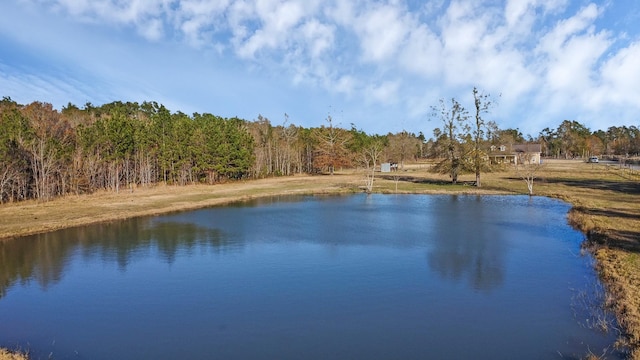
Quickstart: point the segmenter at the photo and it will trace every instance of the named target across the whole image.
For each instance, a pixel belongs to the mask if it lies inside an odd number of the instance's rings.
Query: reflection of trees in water
[[[433,242],[434,246],[433,250],[428,253],[427,258],[430,268],[444,278],[456,281],[467,280],[473,288],[481,290],[490,290],[500,286],[504,278],[503,270],[504,266],[504,249],[506,245],[498,233],[492,233],[490,223],[492,221],[489,213],[491,209],[482,204],[471,204],[471,206],[465,206],[465,202],[453,196],[450,204],[446,204],[441,210],[447,212],[447,216],[440,217],[441,221],[436,222],[434,232],[438,239]]]
[[[189,252],[196,248],[208,248],[218,252],[231,246],[220,230],[204,227],[189,223],[155,221],[151,219],[134,219],[125,221],[68,229],[0,242],[0,298],[4,297],[8,288],[18,282],[25,284],[31,281],[36,281],[45,288],[60,281],[63,275],[66,264],[75,252],[88,259],[98,257],[104,262],[116,262],[119,268],[126,270],[127,265],[145,252],[149,253],[155,248],[167,263],[173,263],[179,251]]]
[[[25,284],[33,280],[37,281],[40,285],[46,288],[48,284],[58,282],[61,278],[63,273],[64,263],[61,259],[64,259],[66,250],[57,245],[57,241],[48,234],[42,234],[36,242],[32,237],[10,241],[0,241],[0,298],[4,297],[7,288],[13,285],[16,281]]]
[[[227,237],[223,236],[220,230],[201,227],[191,223],[167,222],[156,223],[153,227],[146,228],[143,232],[144,237],[152,239],[165,260],[169,263],[174,263],[178,250],[183,250],[190,251],[196,248],[202,247],[206,247],[214,249],[218,251],[229,248],[231,245]]]

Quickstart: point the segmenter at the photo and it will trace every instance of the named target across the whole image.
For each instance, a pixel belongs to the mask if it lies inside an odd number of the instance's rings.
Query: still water
[[[359,195],[320,197],[284,197],[156,217],[76,228],[0,243],[0,346],[29,349],[34,358],[79,359],[550,359],[583,356],[590,351],[598,355],[613,343],[616,334],[604,334],[593,326],[595,320],[607,317],[598,308],[601,292],[589,257],[579,255],[583,235],[571,229],[565,220],[569,205],[553,199],[515,196],[490,196]]]

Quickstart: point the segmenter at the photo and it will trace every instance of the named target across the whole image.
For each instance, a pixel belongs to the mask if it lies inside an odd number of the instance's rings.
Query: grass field
[[[597,267],[612,300],[611,304],[627,334],[620,341],[631,348],[631,359],[640,359],[640,173],[616,165],[590,164],[581,161],[546,160],[534,183],[534,195],[548,196],[565,200],[573,205],[567,221],[588,235],[590,241],[585,244],[597,259]],[[152,215],[199,208],[259,197],[289,194],[360,193],[364,185],[364,174],[350,170],[333,175],[297,176],[257,180],[216,185],[158,186],[125,190],[119,193],[103,192],[89,195],[71,196],[42,203],[33,201],[0,205],[0,240],[91,223],[116,220],[138,216]],[[459,184],[451,185],[447,176],[431,174],[429,163],[409,164],[396,173],[378,174],[373,191],[382,193],[527,194],[527,186],[514,170],[482,174],[482,188],[473,187],[474,175],[461,175]]]

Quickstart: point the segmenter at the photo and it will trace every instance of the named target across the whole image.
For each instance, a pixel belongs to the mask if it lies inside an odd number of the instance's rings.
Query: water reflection
[[[430,268],[444,278],[456,281],[466,281],[474,288],[480,290],[490,290],[501,285],[504,277],[503,273],[505,252],[508,247],[502,232],[495,228],[494,219],[495,213],[491,207],[483,206],[467,206],[467,202],[471,201],[480,202],[481,198],[451,196],[447,198],[448,202],[447,206],[440,206],[440,216],[449,220],[437,222],[434,229],[438,240],[433,242],[434,246],[428,253],[427,257]]]
[[[39,239],[35,247],[34,242],[26,239],[22,239],[11,241],[0,241],[0,298],[5,296],[7,289],[17,282],[21,284],[26,284],[34,280],[40,284],[43,288],[47,288],[50,284],[58,282],[61,278],[64,271],[65,259],[69,249],[73,246],[68,245],[63,241],[53,239],[51,234],[39,235]]]
[[[138,260],[145,255],[150,256],[151,250],[157,250],[167,264],[173,263],[179,250],[188,252],[198,248],[207,248],[216,251],[223,251],[228,248],[242,246],[236,243],[230,244],[227,237],[223,236],[220,230],[196,225],[192,223],[183,223],[172,221],[161,221],[151,218],[140,218],[114,223],[108,223],[62,230],[54,232],[35,235],[9,241],[0,242],[0,298],[4,297],[8,288],[17,283],[24,284],[35,281],[44,289],[60,281],[65,272],[68,260],[77,252],[87,261],[96,258],[109,263],[114,262],[124,272],[132,260]]]
[[[236,251],[249,242],[308,242],[322,244],[335,253],[340,245],[367,245],[401,247],[426,247],[428,267],[444,279],[456,282],[465,282],[474,289],[488,291],[499,287],[504,279],[505,258],[512,238],[544,232],[547,220],[538,203],[515,201],[516,197],[447,196],[417,197],[409,195],[403,196],[320,197],[321,201],[308,201],[313,198],[291,196],[262,199],[238,203],[225,207],[155,218],[138,218],[120,222],[100,224],[63,230],[0,243],[0,298],[12,284],[35,281],[44,288],[60,280],[63,275],[67,258],[77,251],[86,259],[98,258],[105,262],[115,262],[123,272],[131,262],[156,250],[167,264],[173,263],[179,251],[192,251],[198,248],[207,248],[216,251]],[[331,211],[321,210],[329,205]]]

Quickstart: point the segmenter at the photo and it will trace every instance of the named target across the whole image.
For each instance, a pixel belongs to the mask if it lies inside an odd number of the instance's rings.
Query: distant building
[[[398,163],[392,162],[386,162],[381,164],[381,172],[385,173],[390,172],[397,172],[398,170]]]
[[[498,146],[492,145],[488,155],[490,163],[495,164],[516,164],[524,162],[535,164],[540,164],[541,160],[542,146],[539,144],[514,144],[510,145],[502,145]]]

